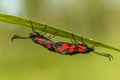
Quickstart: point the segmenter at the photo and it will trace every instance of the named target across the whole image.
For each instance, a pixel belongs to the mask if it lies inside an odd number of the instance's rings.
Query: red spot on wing
[[[77,47],[74,45],[72,45],[69,50],[70,53],[74,52],[74,49]]]
[[[43,44],[43,39],[42,38],[38,38],[37,41],[39,44]]]
[[[68,46],[69,45],[65,43],[61,45],[60,50],[61,51],[65,50],[66,49],[71,48]]]
[[[50,41],[46,41],[47,48],[51,48],[50,43]]]
[[[85,47],[87,46],[78,46],[78,51],[81,52],[85,52],[87,48]]]

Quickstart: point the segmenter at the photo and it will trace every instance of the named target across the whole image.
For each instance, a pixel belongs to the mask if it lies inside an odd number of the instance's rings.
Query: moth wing
[[[57,52],[63,54],[69,54],[69,50],[71,45],[73,45],[71,43],[61,42],[57,42],[55,45]]]

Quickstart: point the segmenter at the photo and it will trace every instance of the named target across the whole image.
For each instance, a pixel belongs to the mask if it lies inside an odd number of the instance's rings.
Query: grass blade
[[[0,21],[1,21],[14,24],[19,25],[26,27],[32,28],[31,27],[31,25],[29,21],[31,19],[27,19],[15,16],[4,14],[0,14]],[[70,39],[72,39],[72,32],[70,32],[60,29],[47,25],[47,27],[45,31],[48,33],[52,33],[51,34],[55,32],[55,31],[59,32],[55,35],[62,37]],[[118,49],[116,48],[102,43],[88,38],[86,38],[82,36],[83,40],[88,43],[91,44],[99,43],[98,44],[97,46],[102,47],[113,50],[118,51],[120,52],[120,49]],[[34,28],[39,30],[43,30],[43,28],[44,28],[46,24],[40,22],[34,21],[32,19],[32,22],[34,26]],[[76,40],[80,41],[81,35],[74,34],[74,35],[76,39]]]

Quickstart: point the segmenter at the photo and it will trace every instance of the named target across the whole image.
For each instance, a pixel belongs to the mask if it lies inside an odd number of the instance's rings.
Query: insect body
[[[90,48],[85,44],[76,44],[78,45],[74,44],[65,42],[57,42],[55,45],[57,49],[57,53],[58,52],[62,54],[65,54],[72,55],[81,53],[86,54],[90,52],[91,50],[92,52],[94,48]]]
[[[81,39],[82,43],[80,44],[81,43],[77,43],[77,41],[75,39],[73,34],[72,34],[74,41],[74,43],[62,42],[56,42],[55,44],[56,52],[66,55],[73,55],[82,53],[83,54],[87,54],[91,52],[95,53],[95,54],[103,56],[108,57],[111,62],[111,59],[113,59],[113,56],[109,54],[103,53],[101,53],[94,51],[94,46],[89,46],[83,42],[85,41],[82,40],[82,37]]]
[[[55,51],[54,48],[55,50],[54,46],[55,44],[56,43],[51,40],[49,40],[55,36],[52,36],[52,35],[47,38],[43,36],[46,34],[42,35],[39,33],[35,31],[34,31],[31,19],[30,21],[32,28],[33,33],[30,33],[28,37],[23,37],[16,35],[13,36],[11,40],[13,41],[15,39],[32,39],[32,41],[36,43],[41,45],[51,51]],[[46,28],[45,26],[44,30]],[[55,34],[55,33],[54,32],[54,34]]]
[[[54,51],[54,48],[55,42],[51,41],[53,40],[47,39],[47,38],[43,36],[42,35],[42,38],[40,34],[30,34],[29,38],[31,38],[33,42],[34,42],[43,46],[44,48],[45,46],[48,50],[53,51]]]

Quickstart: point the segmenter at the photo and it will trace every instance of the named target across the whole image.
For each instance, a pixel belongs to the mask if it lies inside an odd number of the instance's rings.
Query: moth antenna
[[[28,37],[22,37],[17,35],[13,35],[13,37],[11,39],[12,43],[14,39],[28,39]]]
[[[113,58],[114,57],[110,54],[105,53],[101,53],[93,51],[95,54],[106,57],[111,61]]]

